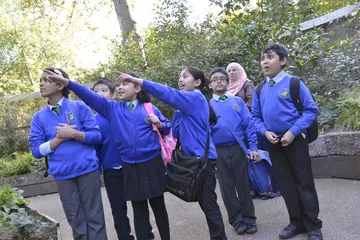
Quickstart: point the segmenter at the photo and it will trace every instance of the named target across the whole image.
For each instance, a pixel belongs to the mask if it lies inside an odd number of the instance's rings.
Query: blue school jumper
[[[97,123],[90,108],[80,101],[74,101],[64,98],[59,115],[54,114],[47,105],[41,110],[35,113],[31,122],[30,131],[29,142],[32,153],[35,158],[40,158],[44,157],[40,151],[40,145],[47,142],[56,137],[56,131],[55,127],[59,126],[59,123],[69,123],[77,126],[77,130],[85,133],[84,143],[73,139],[64,141],[52,152],[48,155],[49,169],[49,174],[53,176],[55,180],[61,180],[73,178],[94,171],[98,168],[98,160],[96,156],[96,152],[93,145],[101,142],[101,134]]]
[[[205,97],[199,90],[191,91],[180,91],[164,85],[145,80],[144,79],[142,89],[148,92],[161,101],[178,110],[174,116],[174,120],[176,128],[174,130],[173,135],[180,138],[181,147],[187,156],[203,156],[208,132],[210,132],[209,119],[210,114],[209,105]],[[210,148],[209,159],[216,159],[217,157],[216,150],[212,139],[210,137]]]
[[[139,163],[148,161],[154,158],[160,154],[160,145],[157,133],[152,129],[152,125],[148,120],[148,115],[142,103],[138,105],[132,114],[126,102],[110,100],[97,94],[86,87],[69,80],[68,89],[72,91],[88,105],[110,122],[110,123],[117,149],[122,161],[131,164]],[[154,113],[162,123],[163,127],[159,129],[161,134],[167,135],[171,128],[170,121],[164,117],[158,109],[154,105],[153,107]]]
[[[99,114],[96,114],[95,117],[99,125],[102,135],[102,137],[101,144],[96,145],[95,147],[97,151],[97,155],[103,169],[109,169],[113,168],[117,169],[121,168],[122,164],[122,162],[119,154],[118,153],[116,144],[114,140],[113,130],[109,121],[107,120]]]
[[[285,132],[289,130],[297,137],[300,133],[306,133],[306,130],[316,118],[319,112],[317,107],[308,88],[301,82],[300,85],[300,100],[304,107],[302,116],[300,116],[298,111],[292,101],[290,94],[290,82],[291,76],[283,71],[282,70],[273,80],[277,83],[273,86],[270,86],[268,78],[266,82],[263,86],[259,99],[256,93],[254,95],[252,105],[252,117],[258,132],[264,135],[265,131],[271,131],[281,137]],[[257,86],[253,92],[257,93]]]
[[[227,99],[224,101],[219,99],[219,95],[218,97],[215,93],[213,99],[211,99],[210,103],[214,110],[217,116],[217,124],[211,127],[212,136],[215,146],[228,146],[238,144],[241,146],[245,154],[249,151],[245,146],[245,134],[251,151],[257,151],[257,138],[255,129],[251,120],[251,116],[249,111],[246,105],[242,99],[238,97],[225,95]]]

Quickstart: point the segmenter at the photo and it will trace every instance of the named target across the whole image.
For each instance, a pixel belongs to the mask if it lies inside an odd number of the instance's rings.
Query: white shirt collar
[[[135,108],[136,108],[138,104],[138,100],[137,99],[133,101],[131,101],[131,103],[133,103]],[[130,103],[130,102],[127,102],[126,103],[128,107]]]
[[[272,79],[276,82],[274,83],[279,83],[284,77],[288,75],[285,71],[284,72],[283,70],[279,72],[274,78],[266,77],[267,82],[268,82]]]
[[[55,106],[51,105],[47,103],[48,106],[50,110],[53,110],[51,109],[57,105],[59,105],[61,107],[63,103],[64,98],[65,97],[61,98]]]
[[[213,99],[217,101],[219,101],[219,99],[221,96],[214,94],[213,95]],[[224,95],[225,96],[228,98],[229,98],[229,96],[226,92]]]

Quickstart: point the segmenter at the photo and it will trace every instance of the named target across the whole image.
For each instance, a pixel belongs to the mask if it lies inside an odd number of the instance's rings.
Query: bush
[[[23,153],[15,152],[12,156],[8,158],[4,158],[0,159],[0,177],[4,177],[15,176],[25,174],[42,171],[46,169],[46,167],[43,159],[35,159],[30,152],[25,152]]]

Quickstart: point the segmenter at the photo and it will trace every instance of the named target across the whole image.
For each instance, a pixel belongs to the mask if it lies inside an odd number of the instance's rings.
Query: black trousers
[[[285,201],[290,219],[290,223],[299,226],[305,226],[308,231],[311,231],[321,229],[322,225],[322,221],[318,219],[319,207],[318,197],[316,192],[309,153],[308,141],[300,133],[289,146],[284,147],[279,143],[275,145],[269,143],[269,149],[270,157],[272,162],[276,180],[279,185],[280,191]]]
[[[132,203],[134,214],[134,221],[136,236],[137,240],[147,240],[148,238],[149,215],[148,206],[148,200],[149,202],[154,214],[156,223],[159,230],[160,236],[162,240],[170,240],[170,236],[169,221],[163,194],[162,196],[157,197],[147,200],[136,201],[132,201]]]
[[[201,201],[200,199],[199,204],[206,217],[207,223],[209,228],[210,236],[210,240],[226,240],[227,238],[225,232],[224,224],[219,206],[217,203],[217,196],[215,191],[216,185],[215,171],[217,161],[209,160],[204,181],[203,191]]]
[[[127,206],[126,202],[124,198],[123,173],[122,169],[105,169],[103,172],[105,186],[110,204],[112,211],[113,218],[116,232],[119,240],[134,240],[135,238],[130,234],[131,230],[129,222],[129,218],[127,216]],[[149,221],[148,223],[148,238],[153,238],[152,228]]]
[[[254,205],[250,191],[248,176],[248,161],[243,151],[239,145],[234,145],[230,146],[221,146],[216,148],[218,156],[217,165],[217,174],[220,186],[222,196],[228,215],[230,224],[235,227],[239,223],[252,224],[256,221]]]

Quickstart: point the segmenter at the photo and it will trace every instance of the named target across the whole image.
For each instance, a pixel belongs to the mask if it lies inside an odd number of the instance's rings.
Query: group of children
[[[305,85],[301,84],[300,97],[305,109],[301,116],[291,104],[291,98],[283,94],[285,90],[289,91],[289,75],[282,70],[287,60],[287,52],[281,44],[271,44],[262,51],[261,66],[267,78],[259,98],[254,96],[251,115],[242,98],[227,95],[228,72],[221,68],[215,68],[207,81],[202,71],[193,67],[185,67],[180,73],[177,90],[165,85],[142,79],[135,73],[119,73],[116,85],[110,80],[104,78],[96,82],[92,91],[85,86],[71,81],[65,72],[56,68],[46,68],[40,79],[40,95],[48,100],[47,105],[34,115],[31,125],[29,141],[33,155],[38,158],[47,156],[49,164],[49,173],[54,177],[68,222],[72,228],[74,239],[99,240],[107,239],[101,196],[98,159],[101,167],[118,238],[122,240],[133,239],[128,218],[126,201],[131,201],[134,213],[134,223],[136,239],[141,240],[154,239],[149,217],[148,202],[152,208],[161,239],[170,240],[169,220],[164,197],[166,168],[160,153],[160,142],[152,124],[156,125],[162,135],[166,135],[171,131],[178,140],[185,156],[203,156],[207,134],[211,133],[208,163],[199,204],[206,217],[211,239],[227,240],[222,216],[215,191],[217,176],[230,223],[238,234],[257,232],[256,218],[247,175],[248,159],[258,162],[256,130],[267,138],[271,145],[269,149],[276,176],[290,216],[290,224],[278,235],[282,239],[287,239],[307,231],[309,240],[322,240],[321,222],[317,217],[319,210],[306,139],[306,130],[315,119],[318,111],[309,91]],[[151,102],[151,95],[175,109],[172,123],[153,105],[154,116],[149,117],[143,103]],[[68,100],[69,90],[73,91],[84,102]],[[209,87],[213,93],[212,98],[202,92]],[[94,117],[90,108],[97,112]]]

